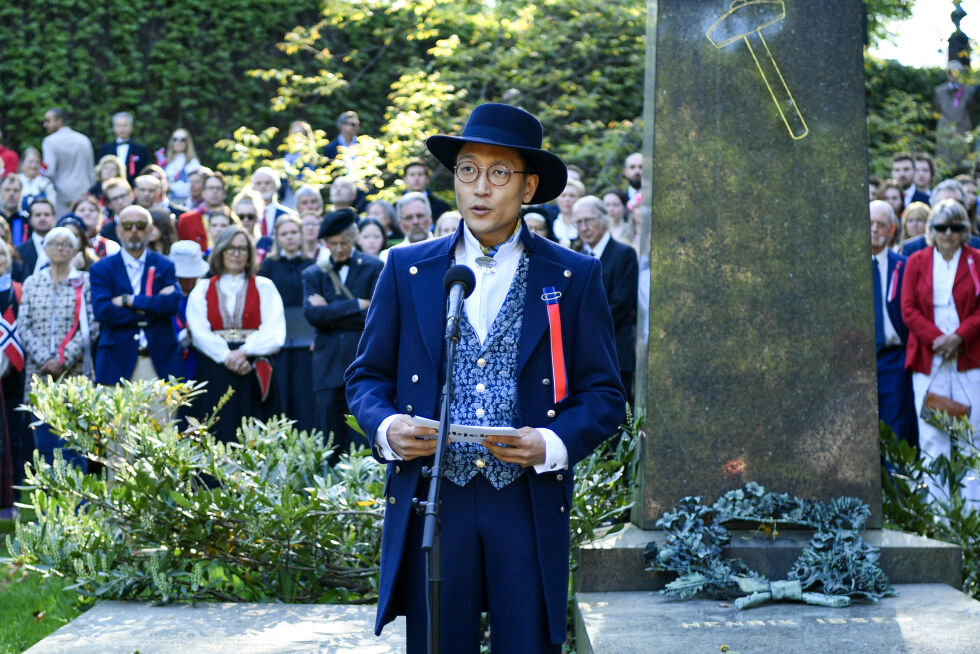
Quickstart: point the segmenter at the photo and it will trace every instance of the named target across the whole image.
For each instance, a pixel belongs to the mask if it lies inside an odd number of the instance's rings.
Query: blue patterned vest
[[[527,284],[528,256],[523,252],[507,295],[482,345],[464,313],[464,319],[460,321],[460,341],[457,345],[453,374],[454,389],[449,418],[455,424],[503,427],[518,427],[517,392],[517,367],[520,337]],[[464,486],[480,471],[494,488],[501,489],[522,475],[527,470],[516,464],[503,462],[491,455],[482,444],[453,442],[449,445],[444,464],[444,477],[458,486]]]

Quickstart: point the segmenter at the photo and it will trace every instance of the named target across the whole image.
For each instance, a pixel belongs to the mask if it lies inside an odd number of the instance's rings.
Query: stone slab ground
[[[741,611],[728,603],[711,600],[682,601],[646,592],[580,593],[576,595],[576,624],[579,654],[673,654],[718,653],[727,644],[730,654],[800,654],[814,652],[877,654],[965,654],[980,651],[980,603],[945,584],[909,584],[895,586],[900,595],[872,604],[858,604],[847,608],[833,609],[796,604],[772,604]]]
[[[194,606],[182,605],[157,606],[147,603],[101,601],[85,613],[29,649],[26,654],[175,654],[219,653],[240,654],[283,654],[293,652],[306,652],[356,654],[402,654],[405,650],[403,617],[387,626],[380,639],[373,634],[375,606],[203,603]]]

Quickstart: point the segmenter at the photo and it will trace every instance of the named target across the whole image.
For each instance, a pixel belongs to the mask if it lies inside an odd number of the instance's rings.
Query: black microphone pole
[[[469,296],[475,285],[475,276],[467,266],[455,265],[446,273],[443,282],[449,296],[446,332],[447,352],[434,463],[431,469],[427,500],[416,504],[424,507],[424,520],[422,548],[426,555],[428,630],[428,654],[439,654],[441,650],[440,627],[442,566],[441,547],[441,526],[439,518],[439,503],[444,455],[447,448],[450,422],[449,414],[452,398],[452,384],[456,345],[460,341],[459,324],[464,298]]]

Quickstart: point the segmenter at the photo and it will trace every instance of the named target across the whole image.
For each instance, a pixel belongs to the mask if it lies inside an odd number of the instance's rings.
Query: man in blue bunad
[[[388,464],[376,633],[397,615],[406,615],[408,653],[427,651],[426,574],[421,542],[423,518],[413,510],[412,498],[426,496],[427,483],[420,470],[433,462],[435,430],[412,426],[412,416],[438,418],[444,347],[446,302],[442,278],[452,265],[466,265],[476,273],[475,289],[466,300],[453,372],[454,383],[450,417],[455,424],[516,427],[522,436],[497,436],[485,445],[452,442],[446,454],[440,511],[442,534],[441,651],[462,654],[479,652],[481,611],[489,611],[492,650],[497,653],[559,653],[566,636],[570,509],[573,489],[573,466],[616,430],[624,416],[624,392],[618,371],[613,325],[602,285],[600,261],[556,245],[530,232],[519,217],[522,204],[541,204],[556,198],[566,186],[566,167],[558,157],[542,149],[542,126],[531,114],[509,105],[485,104],[474,109],[460,137],[437,135],[426,140],[429,151],[454,174],[456,203],[464,218],[454,235],[391,250],[376,289],[356,358],[346,373],[348,405],[373,443],[376,458]]]

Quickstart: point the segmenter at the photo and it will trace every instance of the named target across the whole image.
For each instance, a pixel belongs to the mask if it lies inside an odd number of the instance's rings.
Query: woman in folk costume
[[[225,442],[233,441],[243,418],[254,417],[265,420],[281,411],[281,402],[268,358],[277,353],[285,342],[286,329],[282,299],[273,282],[265,277],[257,277],[256,251],[252,240],[241,226],[234,225],[222,231],[209,258],[211,277],[200,280],[188,298],[187,321],[198,362],[197,379],[208,382],[206,394],[197,400],[197,414],[211,413],[218,400],[231,387],[235,393],[218,414],[219,420],[213,431],[216,438]]]
[[[98,336],[98,324],[94,319],[88,274],[71,267],[71,260],[78,248],[78,237],[67,227],[54,227],[45,236],[42,244],[51,264],[30,277],[24,282],[18,323],[25,354],[25,401],[29,401],[33,375],[55,377],[80,375],[92,375],[91,344]],[[64,441],[52,433],[46,424],[34,427],[35,446],[50,464],[54,450],[63,447]],[[64,458],[85,470],[88,462],[76,453],[64,449]]]
[[[24,463],[29,449],[25,441],[25,415],[16,409],[22,403],[24,391],[24,356],[19,337],[16,332],[16,323],[22,296],[22,287],[20,283],[12,280],[11,270],[12,266],[11,248],[5,240],[0,239],[0,375],[2,379],[2,391],[0,409],[0,518],[11,518],[14,512],[13,505],[16,493],[13,487],[22,483]]]

